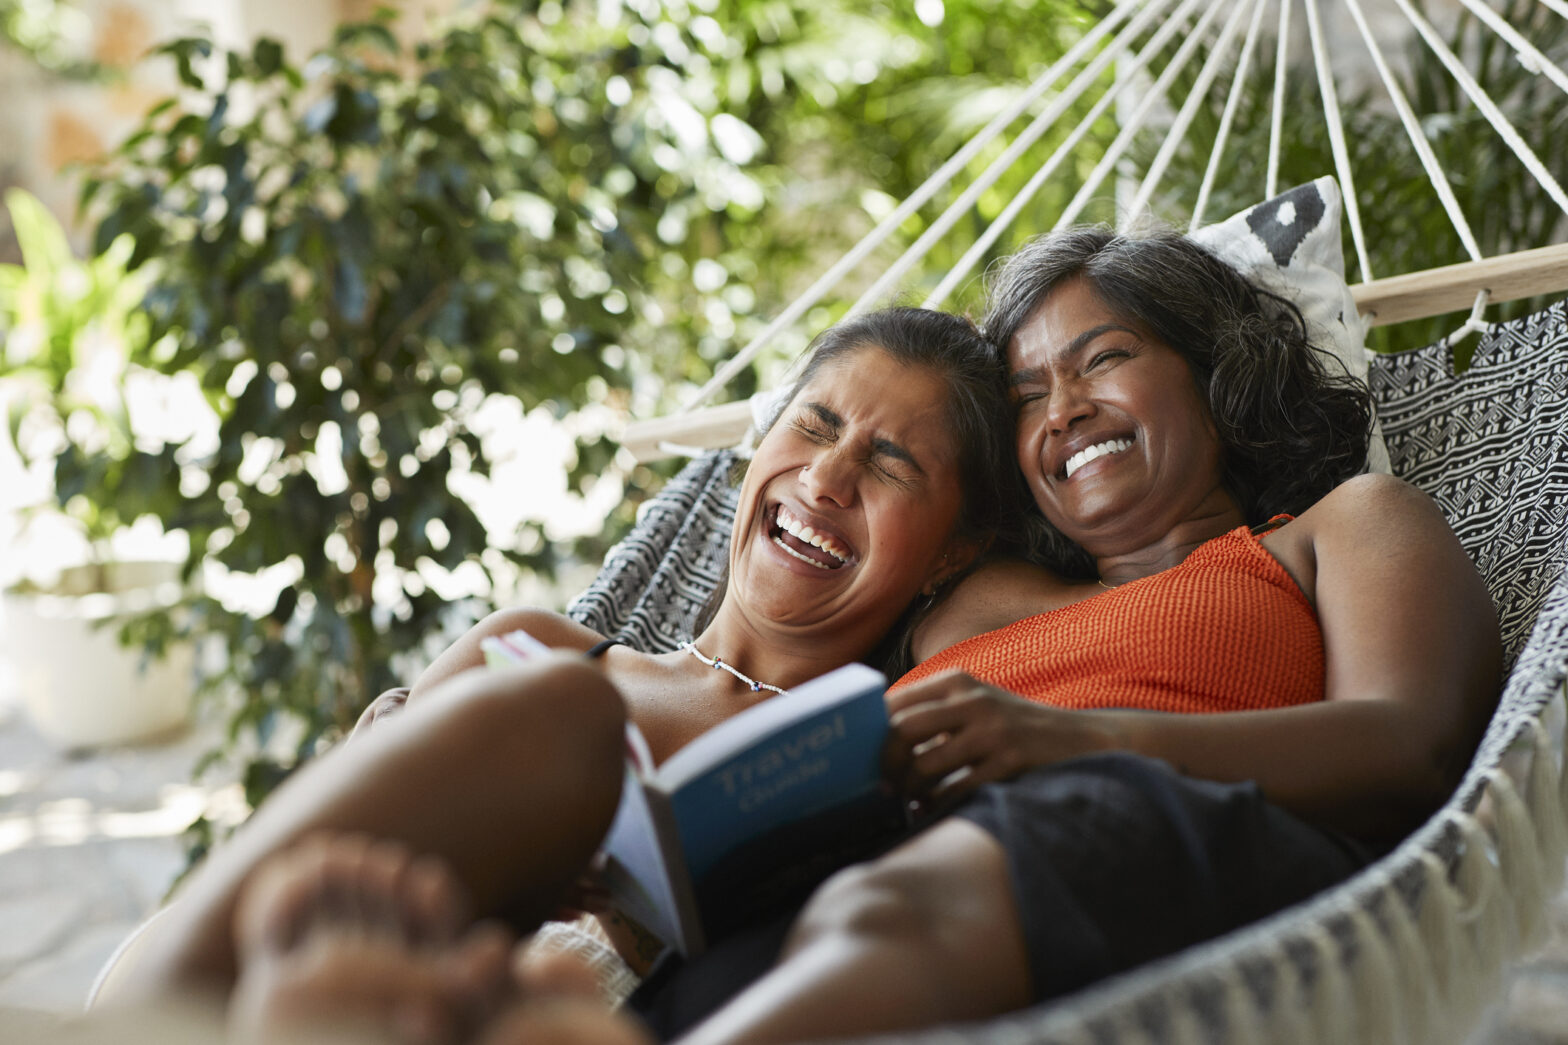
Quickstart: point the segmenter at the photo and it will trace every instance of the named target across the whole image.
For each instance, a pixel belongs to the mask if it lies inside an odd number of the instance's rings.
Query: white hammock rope
[[[1469,316],[1459,328],[1445,338],[1450,347],[1454,346],[1472,333],[1484,333],[1487,327],[1484,317],[1485,310],[1490,301],[1491,293],[1483,287],[1476,295]]]
[[[1461,899],[1460,924],[1470,942],[1477,972],[1472,985],[1475,1006],[1494,993],[1502,963],[1509,952],[1509,944],[1514,934],[1509,923],[1509,907],[1492,847],[1492,839],[1478,820],[1467,814],[1455,814],[1455,819],[1461,829],[1464,843],[1458,867],[1456,886]]]
[[[1568,214],[1568,195],[1486,92],[1445,44],[1430,24],[1411,5],[1408,0],[1394,0],[1417,30],[1432,52],[1445,66],[1461,87],[1530,172],[1564,212]]]
[[[1235,113],[1243,96],[1253,54],[1262,24],[1266,4],[1259,2],[1254,4],[1252,20],[1234,74],[1220,122],[1188,227],[1189,234],[1200,227],[1225,148]]]
[[[1170,1040],[1177,1045],[1206,1045],[1211,1036],[1191,1005],[1177,1007],[1172,1013],[1173,1023],[1171,1029]]]
[[[1221,4],[1211,4],[1187,36],[1152,86],[1142,93],[1142,97],[1123,128],[1059,217],[1053,229],[1059,230],[1076,221],[1083,210],[1098,192],[1102,183],[1113,170],[1144,125],[1145,118],[1163,98],[1172,81],[1185,67],[1204,40],[1206,33],[1222,8]],[[1152,54],[1158,50],[1152,40],[1143,54]],[[1161,39],[1158,47],[1163,48],[1165,40]],[[1148,64],[1143,60],[1138,67]]]
[[[1233,1040],[1244,1042],[1261,1041],[1264,1035],[1264,1027],[1254,993],[1249,987],[1237,963],[1229,962],[1217,973],[1222,987],[1223,1015]]]
[[[1535,944],[1544,928],[1537,916],[1547,901],[1541,855],[1529,812],[1508,774],[1496,768],[1487,776],[1497,807],[1495,836],[1505,895],[1509,898],[1515,921],[1514,953],[1519,953]]]
[[[1542,864],[1548,872],[1547,889],[1554,888],[1551,878],[1553,868],[1557,869],[1556,876],[1560,878],[1568,852],[1568,835],[1562,796],[1559,791],[1559,779],[1568,783],[1568,775],[1559,776],[1551,739],[1541,720],[1531,720],[1530,727],[1534,743],[1526,800],[1532,811],[1540,847]]]
[[[1405,1022],[1406,1040],[1412,1042],[1429,1041],[1440,1023],[1436,977],[1430,952],[1420,935],[1409,906],[1391,878],[1385,878],[1378,892],[1396,973],[1399,978],[1399,990]]]
[[[1018,137],[922,234],[853,304],[848,314],[854,316],[875,307],[886,299],[909,271],[961,220],[969,213],[980,196],[1007,172],[1027,150],[1071,108],[1173,0],[1158,0],[1133,19],[1110,45],[1076,76],[1051,105],[1031,122]],[[1185,2],[1169,18],[1167,24],[1184,21],[1196,4]],[[1068,140],[1074,145],[1082,138],[1077,129],[1086,129],[1104,108],[1096,108],[1092,118],[1086,117]],[[1082,56],[1074,50],[1059,65],[1065,65],[1068,57],[1077,60]],[[1014,199],[1033,196],[1028,192],[1018,194]]]
[[[1060,164],[1069,157],[1091,128],[1115,100],[1115,95],[1108,91],[1090,110],[1047,160],[1030,178],[998,216],[977,239],[922,303],[926,308],[938,308],[984,256],[993,244],[1051,176]],[[1144,49],[1124,68],[1125,74],[1131,74],[1142,68],[1184,23],[1198,3],[1186,0],[1166,21]]]
[[[1291,0],[1281,0],[1277,34],[1274,89],[1272,100],[1268,162],[1264,198],[1272,198],[1278,194],[1278,173],[1283,133],[1283,121],[1288,65],[1288,48],[1291,24]]]
[[[1321,29],[1316,0],[1305,0],[1309,34],[1329,138],[1342,194],[1363,281],[1368,281],[1374,278],[1367,253],[1347,147],[1345,141],[1342,117],[1338,104],[1332,69]]]
[[[1447,868],[1434,853],[1424,851],[1417,855],[1423,874],[1418,923],[1421,937],[1425,943],[1439,992],[1461,1018],[1472,1010],[1473,1004],[1470,993],[1475,981],[1475,952],[1460,927],[1459,896],[1448,880]]]
[[[1477,0],[1459,0],[1462,4],[1510,45],[1524,67],[1533,74],[1544,75],[1566,93],[1568,93],[1568,74],[1558,67],[1490,8]],[[1568,19],[1568,7],[1559,13]]]
[[[1205,34],[1197,26],[1152,87],[1134,73],[1152,62],[1160,46],[1148,44],[1130,61],[1124,57],[1150,28],[1162,47],[1175,24],[1184,25],[1195,16],[1195,0],[1119,0],[1111,12],[950,157],[946,162],[716,372],[673,417],[630,424],[622,440],[638,460],[744,442],[737,415],[697,410],[742,371],[780,334],[789,330],[1011,126],[1071,73],[1079,71],[985,169],[851,306],[851,316],[887,301],[940,240],[973,214],[978,201],[1044,137],[1118,63],[1118,86],[1136,82],[1144,102],[1123,115],[1121,132],[1058,222],[1074,221],[1104,182],[1122,166],[1129,144],[1175,74],[1192,56],[1187,46]],[[1560,253],[1525,252],[1485,260],[1455,194],[1370,28],[1362,0],[1348,0],[1356,27],[1425,172],[1475,269],[1457,266],[1373,281],[1333,71],[1315,0],[1305,0],[1305,13],[1326,128],[1363,283],[1353,288],[1362,314],[1379,324],[1453,311],[1460,293],[1473,304],[1470,319],[1449,337],[1450,344],[1485,328],[1484,309],[1495,303],[1562,289],[1565,270]],[[1136,189],[1127,217],[1146,211],[1235,42],[1244,3],[1255,4],[1190,220],[1196,229],[1207,211],[1254,58],[1266,3],[1260,0],[1238,0],[1154,160]],[[1102,92],[1102,97],[926,296],[925,307],[940,308],[976,270],[1050,178],[1070,161],[1120,92]],[[1409,0],[1393,0],[1398,10],[1559,208],[1568,214],[1568,194]],[[1278,13],[1265,197],[1278,195],[1294,0],[1276,0]],[[1537,70],[1568,92],[1568,75],[1486,7],[1484,0],[1459,0],[1531,70]],[[1544,6],[1568,19],[1568,0],[1540,0]],[[1198,26],[1207,26],[1220,5],[1204,12]]]
[[[1390,1042],[1410,1040],[1405,1014],[1397,1003],[1400,994],[1395,960],[1390,951],[1390,942],[1369,909],[1356,905],[1349,911],[1348,920],[1354,931],[1356,969],[1351,981],[1357,997],[1355,1010],[1359,1016],[1357,1029],[1362,1040]]]
[[[1315,975],[1308,991],[1311,1012],[1318,1016],[1318,1040],[1328,1042],[1345,1042],[1355,1039],[1355,1028],[1351,1022],[1353,1007],[1353,993],[1345,977],[1339,946],[1324,922],[1318,921],[1306,927],[1303,934],[1314,950]]]
[[[1060,60],[1038,78],[1021,96],[999,113],[899,205],[735,355],[725,362],[680,412],[685,413],[705,403],[736,376],[781,332],[791,327],[922,206],[941,189],[986,146],[1053,85],[1056,77],[1090,50],[1134,8],[1141,0],[1123,0]]]
[[[1447,179],[1403,91],[1398,84],[1366,22],[1359,0],[1345,0],[1385,87],[1393,102],[1410,141],[1414,147],[1431,184],[1471,259],[1479,261],[1483,256]]]
[[[1240,30],[1242,18],[1250,6],[1261,10],[1261,0],[1240,0],[1222,30],[1219,38],[1207,57],[1193,86],[1142,181],[1121,222],[1124,227],[1134,225],[1150,199],[1170,162],[1183,142],[1200,106],[1204,102],[1227,57]]]

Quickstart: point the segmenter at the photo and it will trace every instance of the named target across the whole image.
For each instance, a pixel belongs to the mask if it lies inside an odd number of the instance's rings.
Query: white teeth
[[[772,541],[789,554],[803,562],[823,570],[828,570],[832,568],[793,549],[780,538],[775,536]]]
[[[1105,441],[1086,448],[1071,456],[1065,464],[1066,477],[1070,478],[1077,470],[1099,457],[1121,452],[1129,448],[1134,441],[1129,438]]]
[[[818,534],[809,526],[789,513],[788,509],[781,505],[775,518],[780,527],[800,541],[822,550],[841,562],[848,562],[849,553],[830,537]],[[798,553],[779,542],[781,546],[803,561],[813,561],[815,565],[822,565]]]

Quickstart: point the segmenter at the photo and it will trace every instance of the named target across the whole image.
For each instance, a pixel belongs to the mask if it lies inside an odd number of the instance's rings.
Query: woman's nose
[[[829,501],[839,506],[848,506],[854,498],[854,463],[834,447],[825,450],[817,455],[801,469],[800,480],[809,498]]]
[[[1092,415],[1095,409],[1092,399],[1079,381],[1067,380],[1059,382],[1052,388],[1047,410],[1047,422],[1053,434],[1066,433],[1076,423]]]

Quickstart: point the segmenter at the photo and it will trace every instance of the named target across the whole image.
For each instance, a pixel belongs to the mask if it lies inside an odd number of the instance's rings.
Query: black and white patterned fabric
[[[1507,662],[1513,663],[1548,592],[1564,568],[1568,518],[1568,302],[1560,302],[1532,316],[1492,326],[1482,338],[1469,369],[1455,376],[1446,342],[1375,360],[1369,378],[1376,399],[1394,472],[1435,498],[1484,578],[1499,610]]]
[[[694,622],[724,573],[738,490],[733,478],[739,458],[730,451],[714,451],[691,462],[645,505],[632,532],[611,550],[597,579],[566,609],[569,616],[604,634],[645,652],[667,652],[692,637]]]

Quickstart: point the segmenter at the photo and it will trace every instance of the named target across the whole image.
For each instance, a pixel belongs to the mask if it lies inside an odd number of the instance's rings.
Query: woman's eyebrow
[[[1120,332],[1138,336],[1138,332],[1122,324],[1106,323],[1091,328],[1075,336],[1058,354],[1058,358],[1069,359],[1081,354],[1090,343],[1107,333]],[[1046,371],[1045,367],[1028,367],[1013,372],[1009,377],[1009,386],[1014,388],[1031,383],[1037,382]]]
[[[810,402],[806,404],[806,409],[814,414],[825,424],[836,431],[844,426],[844,421],[841,416],[820,402]]]
[[[924,470],[911,452],[899,444],[887,439],[878,437],[873,439],[871,444],[873,453],[879,456],[889,457],[906,464],[922,476],[926,474]]]
[[[909,450],[894,441],[881,437],[876,437],[871,440],[870,448],[874,455],[888,457],[906,464],[922,476],[927,475],[916,458]],[[844,426],[844,419],[833,410],[819,402],[808,402],[804,407],[836,433]]]

